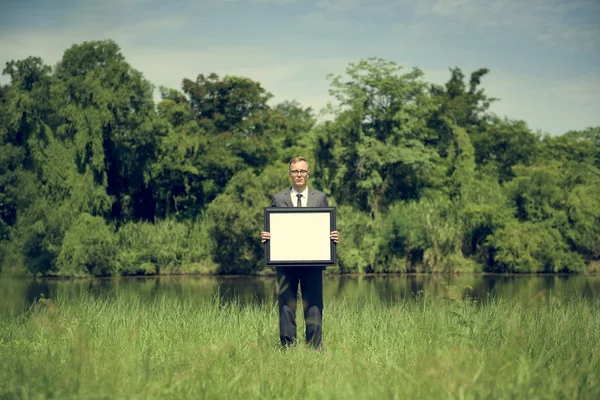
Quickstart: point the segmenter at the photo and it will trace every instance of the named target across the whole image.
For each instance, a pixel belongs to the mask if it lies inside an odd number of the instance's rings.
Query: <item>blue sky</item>
[[[103,0],[0,0],[0,64],[34,55],[53,66],[71,44],[90,40],[113,39],[118,43],[128,62],[155,85],[179,88],[183,78],[195,79],[198,73],[246,76],[258,81],[275,96],[273,102],[295,100],[318,111],[329,101],[327,73],[343,74],[348,63],[373,56],[396,62],[406,68],[419,67],[429,82],[444,83],[449,77],[448,67],[460,67],[466,75],[483,66],[492,70],[482,81],[488,96],[500,98],[491,111],[502,117],[525,120],[533,130],[556,135],[568,130],[600,125],[600,0],[333,0]],[[0,83],[8,83],[8,76],[1,76]]]

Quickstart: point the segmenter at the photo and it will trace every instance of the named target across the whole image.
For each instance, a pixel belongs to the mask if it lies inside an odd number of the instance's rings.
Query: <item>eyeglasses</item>
[[[303,176],[307,175],[308,173],[308,171],[306,170],[293,170],[289,171],[291,175],[296,176],[300,175]]]

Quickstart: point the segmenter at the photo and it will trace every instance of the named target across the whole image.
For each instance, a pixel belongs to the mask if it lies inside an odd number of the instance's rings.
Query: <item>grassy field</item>
[[[508,301],[489,299],[483,304],[459,298],[450,286],[446,299],[434,298],[422,293],[416,298],[385,305],[373,298],[350,303],[338,300],[327,304],[324,314],[324,351],[318,352],[301,345],[286,351],[279,349],[276,304],[257,305],[221,304],[217,299],[199,304],[185,303],[170,297],[147,302],[133,296],[45,299],[23,316],[3,315],[0,320],[0,399],[64,398],[79,399],[110,398],[145,399],[163,398],[358,399],[447,399],[600,399],[600,304],[596,301],[556,298],[517,299]]]

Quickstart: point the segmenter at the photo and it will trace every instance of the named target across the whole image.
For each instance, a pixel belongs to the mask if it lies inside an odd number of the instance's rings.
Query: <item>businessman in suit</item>
[[[279,327],[281,344],[284,348],[296,342],[296,311],[298,287],[299,285],[302,293],[303,308],[306,327],[306,343],[317,349],[321,349],[322,345],[323,278],[323,271],[326,267],[296,267],[276,267],[277,273],[279,313]],[[293,187],[273,195],[271,207],[327,207],[328,203],[325,193],[307,187],[310,174],[308,161],[302,157],[295,157],[289,163],[289,174]],[[339,231],[331,231],[330,236],[331,240],[337,244],[339,240]],[[263,243],[270,239],[270,233],[262,231],[261,238]],[[296,240],[298,246],[302,246],[302,238],[290,237],[290,240]]]

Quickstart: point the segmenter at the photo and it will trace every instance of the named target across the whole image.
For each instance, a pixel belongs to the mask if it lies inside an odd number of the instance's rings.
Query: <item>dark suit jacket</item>
[[[322,192],[314,189],[308,188],[308,200],[307,207],[328,207],[328,202],[325,194]],[[274,207],[294,207],[290,194],[291,188],[284,191],[278,193],[274,195],[271,206]]]

